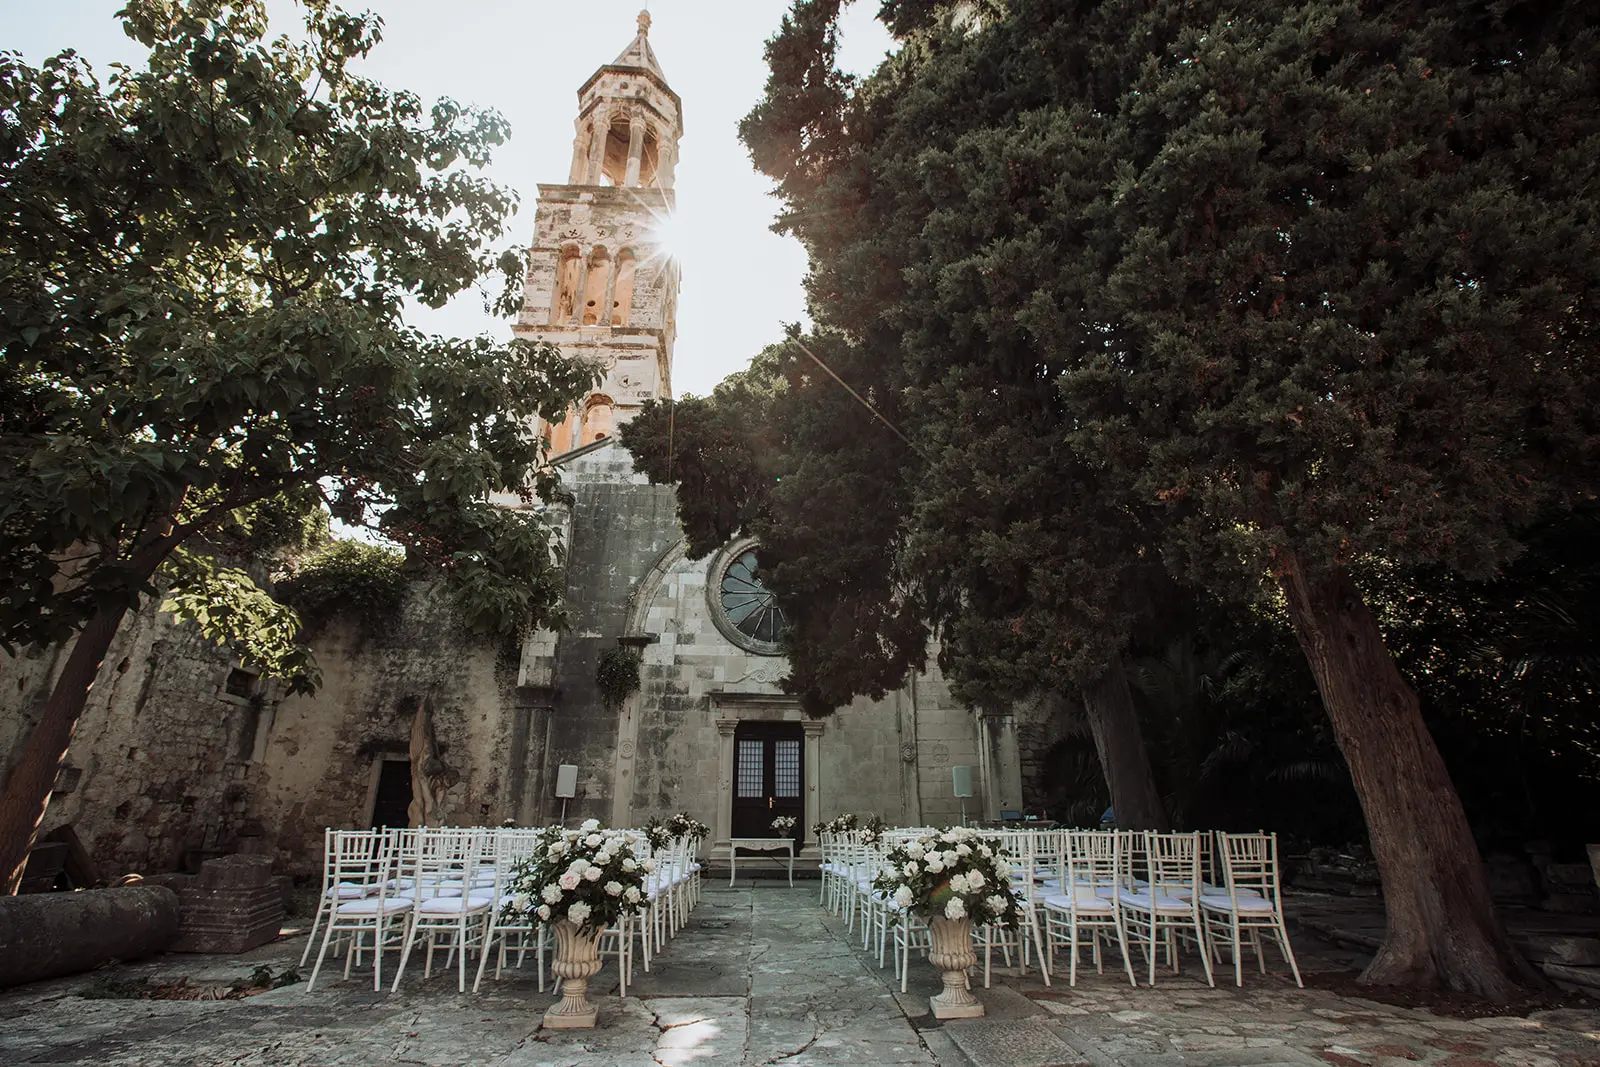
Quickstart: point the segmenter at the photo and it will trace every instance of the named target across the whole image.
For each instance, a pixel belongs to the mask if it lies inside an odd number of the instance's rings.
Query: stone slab
[[[1074,1049],[1049,1029],[1039,1023],[1014,1020],[976,1019],[947,1024],[943,1029],[950,1038],[972,1062],[980,1067],[1051,1067],[1070,1062],[1082,1062]]]

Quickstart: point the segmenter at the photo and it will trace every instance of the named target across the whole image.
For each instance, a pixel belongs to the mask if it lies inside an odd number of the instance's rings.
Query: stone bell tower
[[[514,331],[518,337],[548,341],[566,350],[598,359],[607,368],[604,382],[570,412],[564,423],[548,427],[555,455],[610,436],[649,399],[669,397],[680,269],[661,244],[662,224],[674,209],[673,178],[682,131],[681,100],[669,86],[649,43],[650,14],[640,13],[637,36],[613,62],[599,68],[580,88],[572,164],[566,185],[540,184],[524,303]]]

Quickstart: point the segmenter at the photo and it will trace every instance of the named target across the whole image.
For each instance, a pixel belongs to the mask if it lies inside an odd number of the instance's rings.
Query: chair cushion
[[[1090,897],[1079,896],[1076,901],[1063,894],[1053,894],[1042,898],[1045,907],[1061,911],[1070,911],[1074,909],[1079,913],[1111,914],[1114,910],[1111,900],[1096,896]]]
[[[1237,896],[1237,908],[1240,913],[1270,914],[1274,911],[1271,902],[1258,896],[1246,896],[1241,894]],[[1203,894],[1198,900],[1203,908],[1228,912],[1233,910],[1233,901],[1226,895]]]
[[[1123,906],[1147,912],[1152,910],[1164,914],[1188,914],[1192,912],[1193,906],[1190,901],[1163,894],[1157,894],[1153,897],[1147,892],[1141,893],[1123,889],[1117,896]]]
[[[377,887],[347,882],[342,882],[329,888],[326,894],[326,899],[333,900],[359,900],[375,892]]]
[[[458,915],[486,909],[494,905],[494,897],[488,894],[480,895],[475,894],[464,897],[438,897],[420,902],[417,906],[417,910],[420,915]]]
[[[394,914],[409,910],[415,902],[407,897],[388,897],[381,900],[376,896],[339,904],[336,909],[337,915],[346,916],[379,915],[380,905],[383,914]]]

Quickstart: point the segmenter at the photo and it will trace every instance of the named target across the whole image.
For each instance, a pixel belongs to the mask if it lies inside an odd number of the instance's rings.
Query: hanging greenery
[[[640,675],[641,655],[631,648],[617,647],[602,653],[596,671],[596,682],[606,706],[615,709],[640,688]]]

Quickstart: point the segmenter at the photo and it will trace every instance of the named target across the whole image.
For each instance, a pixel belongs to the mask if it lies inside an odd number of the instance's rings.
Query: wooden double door
[[[731,832],[733,837],[776,837],[781,835],[771,827],[772,819],[781,816],[791,816],[797,821],[792,835],[798,843],[804,840],[804,740],[802,724],[786,722],[742,722],[735,729]]]

